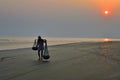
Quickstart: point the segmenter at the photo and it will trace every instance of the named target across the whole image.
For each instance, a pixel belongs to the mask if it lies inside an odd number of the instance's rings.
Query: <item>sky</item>
[[[120,13],[120,9],[119,11],[120,5],[120,0],[0,0],[0,36],[37,36],[39,35],[49,37],[84,37],[96,38],[107,37],[116,38],[120,38]],[[104,12],[106,11],[107,13]]]

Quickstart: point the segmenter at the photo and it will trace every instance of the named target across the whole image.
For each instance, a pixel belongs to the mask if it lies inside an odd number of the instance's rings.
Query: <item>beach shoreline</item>
[[[34,39],[36,39],[36,37],[0,37],[0,50],[7,50],[14,49],[25,48],[32,47],[34,42]],[[103,40],[103,38],[61,38],[57,37],[59,38],[55,37],[43,37],[43,39],[46,39],[48,43],[49,46],[63,44],[75,43],[80,42],[102,42]],[[120,39],[110,39],[113,41],[120,41]]]
[[[82,43],[80,44],[86,43],[84,44],[89,43],[117,43],[118,42],[119,44],[120,41],[119,40],[117,41],[110,41],[106,42],[102,41],[104,42],[100,41],[94,41],[96,42],[92,41],[89,41],[77,42],[64,43],[59,43],[61,44],[57,43],[59,44],[48,45],[48,47],[63,46],[61,45],[73,44]],[[15,50],[28,49],[32,49],[32,44],[31,47],[27,47],[21,48],[23,47],[17,48],[13,48],[0,50],[0,52],[3,51],[8,51]]]

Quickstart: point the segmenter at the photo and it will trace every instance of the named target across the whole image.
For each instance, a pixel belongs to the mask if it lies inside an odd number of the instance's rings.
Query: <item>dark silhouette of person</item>
[[[38,36],[37,43],[38,50],[38,54],[39,60],[43,60],[43,54],[44,48],[44,44],[46,41],[46,40],[41,38],[41,36]]]

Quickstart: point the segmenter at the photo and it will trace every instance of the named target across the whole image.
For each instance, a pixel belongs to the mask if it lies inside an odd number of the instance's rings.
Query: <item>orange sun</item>
[[[110,16],[112,11],[110,10],[104,10],[102,11],[103,15]]]
[[[106,10],[106,11],[103,12],[105,13],[106,15],[110,12]]]

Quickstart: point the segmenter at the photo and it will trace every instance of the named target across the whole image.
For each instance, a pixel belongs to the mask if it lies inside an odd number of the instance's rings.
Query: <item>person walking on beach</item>
[[[41,36],[38,36],[37,43],[38,50],[38,54],[39,60],[43,60],[43,55],[44,47],[44,43],[46,43],[46,40],[41,38]]]

